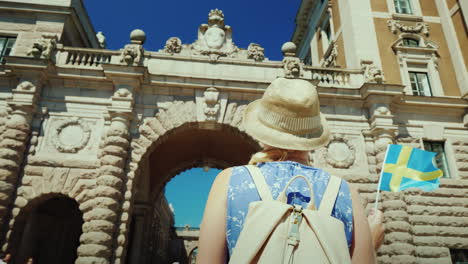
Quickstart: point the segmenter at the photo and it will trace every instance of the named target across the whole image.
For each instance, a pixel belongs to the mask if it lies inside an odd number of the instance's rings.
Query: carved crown
[[[213,9],[215,10],[211,10],[208,16],[208,21],[209,25],[217,25],[221,27],[224,26],[224,15],[222,11],[218,9]]]

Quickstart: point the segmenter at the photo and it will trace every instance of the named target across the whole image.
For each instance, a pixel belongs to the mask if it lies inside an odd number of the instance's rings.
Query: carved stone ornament
[[[107,46],[106,42],[106,38],[102,32],[100,30],[96,35],[99,45],[99,46],[101,49],[105,49]]]
[[[330,141],[325,150],[324,156],[328,164],[335,168],[340,168],[344,169],[349,168],[354,164],[355,160],[355,148],[351,142],[349,141],[347,137],[341,134],[333,135]]]
[[[204,112],[207,121],[216,121],[220,110],[220,105],[218,101],[219,96],[219,92],[216,88],[212,87],[205,89],[204,96]]]
[[[70,120],[66,120],[59,124],[57,128],[53,130],[51,137],[51,141],[53,145],[59,152],[66,153],[76,153],[86,147],[89,141],[91,134],[91,130],[85,122],[79,119],[75,119]]]
[[[251,43],[248,47],[248,57],[249,59],[253,59],[256,61],[262,61],[265,59],[264,52],[264,48],[259,45],[260,44]]]
[[[115,91],[114,96],[115,97],[126,98],[130,98],[132,97],[132,93],[126,88],[119,88],[119,89]]]
[[[167,40],[164,48],[164,52],[171,54],[178,53],[180,53],[182,49],[182,44],[181,40],[177,37],[172,37]]]
[[[216,10],[211,10],[208,16],[208,24],[201,24],[198,31],[198,38],[192,45],[192,49],[194,54],[210,56],[211,61],[216,62],[221,56],[228,57],[236,57],[239,48],[232,42],[232,31],[231,27],[224,24],[224,15],[221,10],[215,9]]]
[[[32,82],[28,81],[22,81],[16,88],[17,90],[22,91],[28,91],[30,92],[35,90],[36,88],[36,87]]]
[[[385,80],[383,71],[376,66],[373,61],[363,61],[365,60],[361,61],[361,67],[364,73],[364,81],[367,83],[383,83]]]
[[[332,47],[330,52],[326,58],[324,59],[323,66],[326,67],[336,67],[337,63],[336,64],[336,60],[338,56],[338,47],[335,43],[331,43]]]
[[[282,46],[282,50],[284,57],[282,61],[283,65],[284,75],[285,78],[298,78],[303,76],[303,64],[300,59],[296,57],[296,45],[291,42],[287,42]]]
[[[142,61],[143,49],[141,45],[135,44],[127,44],[121,52],[121,60],[119,61],[129,65],[134,64],[140,64]]]
[[[402,24],[400,21],[394,20],[388,20],[387,24],[392,33],[396,34],[398,31],[405,33],[419,33],[423,34],[427,36],[429,35],[429,26],[427,23],[421,22],[416,23],[414,26],[410,26]]]
[[[52,34],[48,33],[50,34],[43,34],[41,39],[40,39],[33,43],[33,47],[28,51],[28,55],[33,57],[36,58],[49,59],[52,57],[53,53],[56,49],[58,39],[56,34]]]

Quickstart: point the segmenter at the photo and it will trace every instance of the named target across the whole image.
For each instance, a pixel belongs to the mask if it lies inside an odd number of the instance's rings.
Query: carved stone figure
[[[264,48],[260,46],[261,45],[255,43],[251,43],[248,47],[248,57],[249,59],[253,59],[256,61],[262,61],[265,59],[264,52]]]
[[[294,43],[290,42],[286,42],[282,47],[282,51],[284,56],[282,63],[283,63],[284,75],[285,78],[297,78],[302,76],[303,74],[303,65],[299,58],[296,57],[296,46]]]
[[[216,10],[211,10],[208,16],[208,24],[201,24],[198,31],[198,39],[192,45],[193,54],[205,55],[209,56],[212,61],[215,62],[222,56],[228,57],[232,57],[236,56],[238,49],[232,41],[232,31],[231,27],[224,24],[224,15],[221,10],[215,9]]]
[[[49,59],[52,57],[54,51],[55,51],[58,40],[56,34],[43,34],[41,39],[33,43],[33,47],[28,51],[28,55],[36,58]]]
[[[338,51],[337,47],[338,47],[335,43],[331,43],[332,47],[330,52],[326,58],[325,58],[323,63],[324,67],[335,67],[336,65],[336,60],[338,56]]]
[[[220,105],[218,102],[219,92],[216,88],[212,87],[205,89],[204,96],[204,112],[207,121],[216,121],[220,110]]]
[[[394,20],[388,20],[387,24],[392,33],[396,34],[399,29],[401,32],[408,33],[419,33],[423,34],[426,36],[430,35],[429,34],[429,26],[427,23],[421,22],[416,23],[414,26],[410,26],[402,24],[400,21]]]
[[[32,91],[37,87],[34,84],[29,81],[22,81],[16,88],[17,90],[22,91]]]
[[[129,98],[131,98],[132,94],[127,88],[120,88],[114,93],[114,97]]]
[[[121,57],[120,61],[125,63],[129,65],[134,64],[132,65],[137,65],[142,63],[143,59],[143,45],[146,39],[146,35],[142,30],[136,29],[131,32],[130,36],[131,44],[127,44],[121,52]]]
[[[361,63],[362,70],[364,71],[364,76],[365,82],[379,83],[383,83],[385,81],[383,71],[376,66],[373,61],[366,61],[362,60]]]
[[[106,38],[102,32],[100,30],[96,35],[99,45],[100,48],[105,49],[107,45],[106,44]]]
[[[180,53],[182,49],[182,44],[181,40],[177,37],[170,37],[166,42],[166,46],[165,44],[164,51],[167,53],[173,54],[176,53]]]

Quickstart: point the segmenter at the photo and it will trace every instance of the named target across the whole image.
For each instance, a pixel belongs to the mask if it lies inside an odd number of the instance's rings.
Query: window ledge
[[[421,16],[416,15],[412,14],[405,14],[395,13],[391,15],[394,20],[397,20],[412,21],[417,22],[423,22],[423,17]]]

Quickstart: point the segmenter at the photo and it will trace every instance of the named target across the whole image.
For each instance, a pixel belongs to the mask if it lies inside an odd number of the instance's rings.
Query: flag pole
[[[377,211],[378,209],[378,203],[380,195],[380,190],[381,186],[382,176],[384,172],[384,165],[387,158],[388,153],[390,144],[388,144],[387,147],[384,159],[382,163],[382,167],[379,179],[377,188],[377,192],[374,207],[374,211]]]

